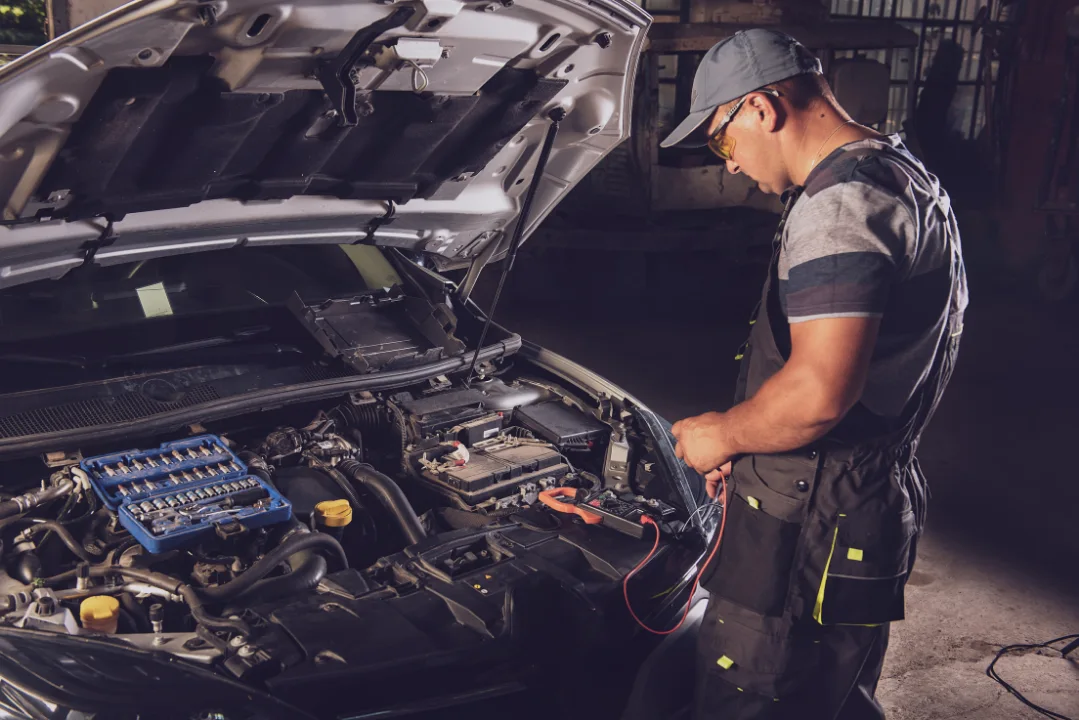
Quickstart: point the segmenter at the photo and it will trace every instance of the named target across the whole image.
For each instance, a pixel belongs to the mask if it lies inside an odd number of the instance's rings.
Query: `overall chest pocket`
[[[915,545],[916,531],[915,513],[910,510],[899,512],[892,510],[865,509],[838,515],[832,537],[832,545],[814,607],[813,618],[822,625],[876,625],[904,619],[904,590]]]
[[[791,581],[791,573],[805,515],[809,493],[799,493],[802,497],[789,496],[772,488],[777,485],[783,488],[801,478],[807,485],[815,479],[816,465],[805,460],[780,456],[751,456],[738,461],[732,474],[731,493],[725,510],[727,514],[723,537],[712,566],[706,570],[702,583],[710,592],[764,616],[780,616],[784,612]]]

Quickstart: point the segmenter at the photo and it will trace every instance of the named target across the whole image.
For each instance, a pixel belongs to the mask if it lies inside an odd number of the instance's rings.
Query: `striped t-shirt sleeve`
[[[905,239],[911,236],[911,217],[899,198],[878,185],[849,180],[802,197],[786,233],[780,270],[781,299],[790,324],[825,318],[882,316],[890,291],[906,252]]]

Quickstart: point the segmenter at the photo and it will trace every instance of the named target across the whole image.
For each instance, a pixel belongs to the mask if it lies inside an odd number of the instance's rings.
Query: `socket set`
[[[246,465],[230,451],[218,436],[204,435],[164,444],[154,450],[133,450],[86,458],[79,465],[87,474],[96,493],[106,505],[117,512],[122,525],[150,552],[157,553],[191,545],[216,532],[220,535],[289,520],[292,506],[276,490],[248,472]]]

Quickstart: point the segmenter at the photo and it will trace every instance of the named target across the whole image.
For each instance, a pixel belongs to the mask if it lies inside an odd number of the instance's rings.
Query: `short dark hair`
[[[811,72],[786,79],[770,86],[778,90],[782,95],[786,97],[791,106],[798,110],[805,110],[814,99],[820,98],[834,102],[834,97],[827,81],[824,76],[818,73]]]

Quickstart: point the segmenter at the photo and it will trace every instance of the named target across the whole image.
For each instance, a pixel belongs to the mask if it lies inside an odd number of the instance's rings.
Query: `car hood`
[[[566,110],[524,230],[526,237],[577,182],[628,134],[635,71],[650,17],[626,0],[412,0],[306,0],[277,4],[254,0],[139,0],[79,28],[0,69],[0,287],[61,275],[88,261],[110,265],[167,254],[245,245],[368,242],[428,255],[439,268],[462,266],[480,254],[499,256],[508,245],[555,109]]]

